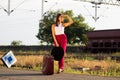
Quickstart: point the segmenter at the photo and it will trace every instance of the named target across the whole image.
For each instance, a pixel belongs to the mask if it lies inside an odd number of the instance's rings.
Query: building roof
[[[120,29],[110,29],[108,30],[96,30],[87,32],[88,39],[89,38],[120,38]]]

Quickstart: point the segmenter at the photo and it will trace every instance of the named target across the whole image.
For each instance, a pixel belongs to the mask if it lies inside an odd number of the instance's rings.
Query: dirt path
[[[12,69],[4,68],[0,68],[0,80],[120,80],[120,77],[108,77],[94,76],[87,75],[73,74],[68,74],[64,73],[51,75],[42,75],[40,71],[35,71],[21,70]]]

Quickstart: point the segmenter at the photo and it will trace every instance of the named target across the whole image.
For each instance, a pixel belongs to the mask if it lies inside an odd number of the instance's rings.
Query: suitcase
[[[50,75],[54,74],[54,57],[51,55],[44,55],[43,58],[42,71],[43,74],[46,75]]]

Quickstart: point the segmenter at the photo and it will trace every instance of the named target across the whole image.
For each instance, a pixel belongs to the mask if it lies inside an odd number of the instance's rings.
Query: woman
[[[64,51],[64,54],[66,52],[67,38],[64,32],[65,27],[66,27],[70,26],[73,22],[73,20],[67,15],[62,14],[58,14],[56,18],[56,23],[54,24],[52,24],[51,31],[52,29],[52,34],[54,41],[55,46],[58,47],[62,47]],[[59,68],[58,69],[58,73],[63,72],[64,68],[64,57],[58,62]],[[66,18],[68,19],[68,22],[65,23],[63,22],[65,17]]]

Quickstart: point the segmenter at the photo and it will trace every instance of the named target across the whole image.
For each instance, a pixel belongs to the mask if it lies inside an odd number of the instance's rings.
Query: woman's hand
[[[67,27],[71,25],[72,23],[73,25],[73,21],[72,18],[67,15],[63,14],[64,17],[68,19],[68,22],[67,22],[63,24],[65,28],[66,27]]]
[[[55,46],[58,47],[59,47],[59,44],[57,42]]]
[[[63,14],[64,17],[70,17],[67,15]]]

